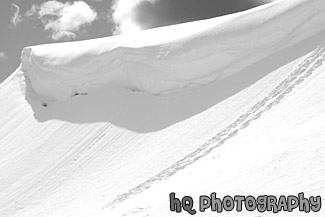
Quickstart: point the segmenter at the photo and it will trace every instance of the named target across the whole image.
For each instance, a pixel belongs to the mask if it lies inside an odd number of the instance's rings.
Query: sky
[[[20,57],[21,51],[24,47],[33,45],[90,39],[128,33],[141,30],[164,26],[216,17],[249,9],[273,0],[85,0],[81,1],[65,0],[0,0],[0,83],[8,77],[20,64]]]

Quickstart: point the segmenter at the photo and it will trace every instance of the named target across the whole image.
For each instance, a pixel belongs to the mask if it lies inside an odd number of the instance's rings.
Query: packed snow
[[[22,64],[0,87],[0,157],[0,217],[98,217],[191,216],[185,211],[178,213],[170,211],[169,194],[174,191],[179,199],[186,195],[193,197],[197,216],[238,216],[242,217],[291,216],[325,216],[325,208],[307,214],[296,209],[292,212],[281,211],[276,214],[270,212],[226,211],[219,213],[209,210],[199,213],[198,202],[199,196],[216,192],[218,196],[251,195],[297,195],[303,191],[306,197],[321,196],[324,205],[325,191],[325,54],[325,2],[321,0],[281,0],[240,13],[218,18],[143,31],[137,33],[85,41],[42,45],[25,48],[22,52]]]

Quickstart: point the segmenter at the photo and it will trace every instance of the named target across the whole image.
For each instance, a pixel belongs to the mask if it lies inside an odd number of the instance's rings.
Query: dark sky
[[[138,7],[137,13],[135,17],[136,21],[140,23],[147,28],[150,28],[186,22],[211,18],[224,15],[246,10],[257,6],[266,1],[240,0],[164,0],[154,3],[148,2],[144,2],[140,5]]]
[[[215,17],[246,10],[271,1],[272,0],[116,0],[114,5],[114,0],[84,0],[81,5],[78,1],[53,0],[51,1],[37,0],[0,0],[0,83],[17,68],[20,62],[20,53],[23,47],[31,45],[66,41],[79,40],[110,36],[118,29],[115,33],[122,33],[138,29],[146,29],[174,24]],[[52,12],[55,7],[60,8],[60,12]]]

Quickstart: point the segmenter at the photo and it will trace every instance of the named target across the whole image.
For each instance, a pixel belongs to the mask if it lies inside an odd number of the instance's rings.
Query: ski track
[[[181,170],[194,163],[211,152],[216,148],[224,144],[228,140],[237,135],[239,131],[246,128],[254,121],[261,117],[262,114],[278,104],[290,93],[307,78],[312,75],[315,70],[322,65],[325,59],[325,47],[323,44],[318,47],[292,72],[281,82],[263,99],[259,101],[246,112],[238,117],[233,123],[229,125],[197,149],[180,160],[171,165],[171,166],[125,193],[118,195],[102,209],[105,209],[110,207],[113,209],[117,204],[122,202],[135,195],[140,193],[149,188],[157,182],[166,179]]]

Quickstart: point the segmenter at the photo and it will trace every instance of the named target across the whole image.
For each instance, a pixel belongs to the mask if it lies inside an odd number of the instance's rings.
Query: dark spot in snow
[[[84,95],[88,95],[88,93],[74,93],[73,96]]]
[[[49,106],[48,105],[47,103],[43,102],[42,101],[42,106],[45,107]]]

